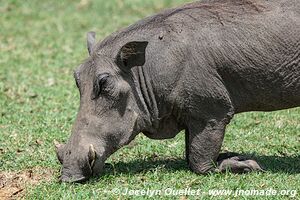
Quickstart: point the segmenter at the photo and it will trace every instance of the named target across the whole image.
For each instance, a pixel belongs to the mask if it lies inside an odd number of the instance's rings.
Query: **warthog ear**
[[[56,150],[56,152],[58,159],[61,164],[63,163],[63,149],[65,145],[65,144],[58,143],[55,139],[53,142],[55,146]]]
[[[126,44],[121,48],[118,54],[117,62],[124,66],[128,69],[129,69],[135,66],[140,66],[144,65],[145,61],[146,48],[148,44],[148,42],[146,41],[134,41]]]
[[[92,53],[92,51],[95,44],[95,39],[96,33],[94,32],[88,32],[87,35],[87,46],[89,54],[90,56]]]
[[[89,151],[88,155],[90,167],[92,168],[94,165],[96,157],[96,152],[93,145],[91,143],[89,147]]]

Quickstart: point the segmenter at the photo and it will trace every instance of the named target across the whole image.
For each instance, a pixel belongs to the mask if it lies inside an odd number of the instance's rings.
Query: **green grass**
[[[206,193],[212,189],[249,189],[266,190],[272,188],[276,190],[290,189],[300,191],[300,108],[268,113],[245,113],[236,116],[228,127],[223,149],[248,154],[253,154],[268,171],[264,173],[255,173],[240,175],[236,175],[228,173],[200,176],[189,171],[184,160],[184,137],[182,132],[174,139],[161,141],[151,140],[141,135],[136,138],[135,145],[123,148],[109,158],[105,174],[98,178],[94,178],[85,184],[61,184],[57,182],[60,166],[56,158],[52,140],[66,141],[70,134],[71,127],[76,115],[79,102],[79,96],[72,75],[73,69],[87,57],[85,33],[92,30],[97,32],[97,39],[101,39],[118,29],[165,8],[181,4],[185,0],[121,0],[77,1],[8,0],[0,2],[0,142],[0,171],[20,171],[37,167],[56,170],[51,181],[45,181],[33,186],[28,185],[25,198],[38,199],[42,198],[57,199],[61,198],[68,199],[101,199],[105,197],[109,199],[139,199],[152,198],[148,196],[126,196],[113,194],[117,188],[124,192],[126,188],[133,189],[147,189],[156,190],[169,188],[176,189],[192,188],[202,190],[203,194],[199,196],[155,196],[164,199],[182,199],[213,198]],[[251,196],[240,196],[239,199],[258,198],[264,199],[287,198],[287,196]],[[220,200],[230,196],[218,196]]]

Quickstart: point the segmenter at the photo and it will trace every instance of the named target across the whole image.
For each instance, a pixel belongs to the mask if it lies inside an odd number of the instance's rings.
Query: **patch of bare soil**
[[[0,172],[0,200],[12,199],[16,199],[21,198],[26,194],[26,187],[30,186],[35,185],[43,181],[50,181],[54,176],[54,171],[53,169],[45,168],[38,167],[38,168],[27,169],[22,171],[14,172]]]

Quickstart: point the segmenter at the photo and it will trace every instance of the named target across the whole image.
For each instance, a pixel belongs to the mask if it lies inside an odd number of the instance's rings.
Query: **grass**
[[[140,189],[163,190],[167,188],[176,189],[190,188],[204,192],[197,196],[187,196],[179,194],[174,196],[155,196],[164,199],[187,199],[212,198],[207,191],[214,189],[235,190],[240,189],[249,190],[253,189],[262,190],[272,189],[277,190],[296,190],[300,193],[300,156],[299,152],[300,132],[300,108],[267,113],[247,113],[236,115],[228,127],[223,149],[253,155],[267,169],[267,173],[256,173],[236,175],[230,173],[201,176],[195,174],[188,170],[184,158],[184,137],[182,132],[175,139],[159,141],[151,140],[142,135],[137,137],[134,145],[122,149],[110,157],[105,174],[98,178],[94,178],[85,184],[61,184],[57,182],[60,166],[56,158],[52,140],[66,141],[70,134],[71,127],[76,115],[79,102],[79,96],[72,75],[72,71],[87,55],[85,35],[87,31],[97,31],[97,39],[102,39],[114,31],[162,9],[184,3],[184,0],[128,0],[70,1],[9,0],[0,2],[0,152],[0,172],[12,172],[35,168],[54,170],[52,178],[33,185],[27,184],[25,198],[32,199],[75,199],[151,199],[151,196],[141,196],[119,195],[117,190],[125,192],[126,188],[136,190]],[[288,198],[290,196],[251,196],[243,195],[238,198],[245,199],[251,198],[274,199]],[[231,196],[218,196],[220,200]]]

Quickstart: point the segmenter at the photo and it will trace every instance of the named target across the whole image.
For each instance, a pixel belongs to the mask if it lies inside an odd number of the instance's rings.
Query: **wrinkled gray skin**
[[[157,139],[172,138],[182,130],[186,130],[186,155],[189,166],[194,172],[202,174],[212,171],[223,171],[228,169],[238,173],[261,169],[255,161],[242,159],[236,156],[230,157],[219,153],[222,143],[226,126],[230,121],[234,114],[249,111],[270,111],[300,106],[300,0],[216,0],[192,3],[175,9],[171,9],[142,20],[131,26],[113,34],[100,43],[94,44],[95,33],[88,33],[88,42],[89,58],[75,70],[75,77],[80,93],[80,108],[69,140],[66,145],[57,145],[57,155],[62,164],[61,181],[78,182],[86,180],[93,175],[97,175],[102,171],[105,160],[114,152],[131,141],[141,132],[150,138]]]

